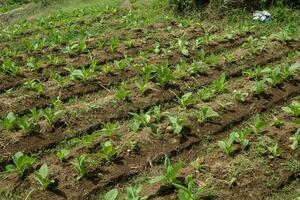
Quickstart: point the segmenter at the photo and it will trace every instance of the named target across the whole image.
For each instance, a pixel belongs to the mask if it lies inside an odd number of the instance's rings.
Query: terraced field
[[[182,200],[205,199],[296,199],[299,195],[300,155],[298,147],[300,140],[300,36],[300,31],[295,24],[272,33],[263,33],[247,23],[238,26],[228,25],[167,17],[158,22],[137,13],[104,6],[81,9],[70,12],[58,12],[49,16],[8,26],[0,31],[0,72],[1,76],[0,89],[0,171],[0,198],[8,199],[99,199],[99,194],[104,199],[178,199]],[[109,196],[118,192],[118,197]]]

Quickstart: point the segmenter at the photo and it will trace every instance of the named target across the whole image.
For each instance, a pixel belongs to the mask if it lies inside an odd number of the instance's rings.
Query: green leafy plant
[[[251,89],[252,93],[256,94],[254,95],[259,95],[264,93],[265,91],[265,81],[263,80],[259,81],[255,81],[255,82]]]
[[[210,100],[213,96],[214,94],[214,90],[210,87],[205,87],[207,88],[203,88],[197,91],[196,95],[197,97],[198,98],[203,101],[205,102]]]
[[[111,52],[115,52],[117,49],[120,43],[120,41],[118,37],[112,37],[109,42],[109,47]]]
[[[296,74],[296,72],[300,70],[300,62],[296,63],[295,63],[291,65],[288,64],[282,65],[279,67],[281,74],[283,78],[283,79],[287,80],[285,79],[290,79],[292,77]]]
[[[247,97],[248,97],[249,93],[240,91],[239,89],[238,91],[234,91],[234,96],[237,100],[241,102],[245,102]]]
[[[0,127],[2,127],[4,129],[8,130],[12,130],[15,126],[17,121],[17,117],[14,113],[10,112],[9,112],[4,119],[0,120]]]
[[[46,164],[43,164],[35,175],[37,176],[35,178],[45,191],[48,187],[49,187],[51,183],[54,183],[54,180],[49,180],[48,175],[48,168]]]
[[[231,133],[231,137],[234,137],[235,142],[236,142],[242,145],[244,149],[245,148],[249,145],[249,140],[247,139],[248,135],[248,131],[244,130],[240,130],[242,131],[235,131]]]
[[[133,116],[133,122],[130,127],[130,131],[131,130],[135,132],[137,132],[141,127],[145,127],[149,126],[151,120],[151,116],[149,112],[145,113],[141,112],[140,114],[129,112],[129,114]]]
[[[262,68],[260,66],[256,66],[252,69],[249,69],[243,70],[243,74],[247,76],[251,79],[258,79],[263,76],[266,71]]]
[[[36,92],[37,95],[40,96],[44,93],[43,92],[44,89],[42,84],[34,80],[29,80],[24,83],[24,87],[28,89],[29,90]]]
[[[182,117],[178,116],[174,116],[170,114],[165,114],[169,120],[169,124],[170,124],[167,128],[167,129],[172,131],[177,135],[180,137],[182,136],[182,132],[183,128],[187,126],[188,123],[186,119]]]
[[[178,190],[178,196],[179,200],[197,200],[199,197],[200,192],[201,194],[201,190],[196,184],[192,178],[192,177],[193,176],[189,175],[185,178],[185,182],[186,186],[179,184],[175,183],[174,185]]]
[[[175,80],[175,78],[172,74],[170,68],[169,70],[168,64],[162,64],[164,65],[160,65],[156,70],[156,78],[158,82],[158,83],[161,87],[165,87],[166,85],[167,84],[174,80]]]
[[[68,69],[68,70],[70,74],[70,78],[73,80],[78,80],[84,83],[86,83],[90,77],[94,75],[95,72],[94,69],[90,68],[75,69],[72,68]]]
[[[267,147],[269,151],[271,154],[269,157],[272,159],[274,159],[281,156],[282,152],[282,151],[279,147],[277,143],[275,145],[271,146],[269,146]]]
[[[284,122],[280,119],[273,115],[272,120],[272,126],[276,126],[274,127],[279,128],[283,126],[284,124]]]
[[[21,152],[17,152],[16,154],[12,156],[12,159],[14,164],[10,164],[6,166],[6,171],[8,172],[12,172],[16,171],[17,172],[22,176],[26,169],[27,169],[32,166],[36,159],[28,156],[24,154]]]
[[[16,65],[17,64],[10,60],[5,60],[2,64],[2,65],[0,69],[0,71],[5,72],[3,73],[11,75],[13,76],[17,76],[23,73],[22,72],[22,71],[20,67]]]
[[[284,80],[281,73],[280,69],[277,67],[273,69],[272,69],[270,73],[266,76],[268,77],[265,77],[266,82],[273,86],[274,87],[281,84]]]
[[[20,128],[22,133],[26,135],[27,134],[31,133],[31,132],[35,127],[35,125],[31,119],[32,118],[29,118],[25,116],[18,118],[17,123],[18,127]]]
[[[297,101],[292,101],[292,102],[289,106],[283,107],[282,106],[282,110],[297,117],[300,117],[300,103]]]
[[[116,154],[117,156],[118,151],[117,150],[110,141],[105,142],[102,146],[102,156],[106,161],[110,161]]]
[[[71,151],[68,149],[60,149],[58,150],[57,150],[56,154],[57,158],[61,161],[64,161],[69,156]]]
[[[168,157],[166,157],[164,161],[164,165],[165,175],[161,175],[156,177],[151,180],[150,181],[151,184],[159,182],[163,182],[167,184],[172,185],[176,183],[178,183],[177,177],[179,173],[183,166],[183,163],[177,163],[177,164],[173,166],[170,161]]]
[[[232,155],[234,151],[233,146],[233,142],[234,142],[236,138],[236,134],[234,133],[230,134],[229,136],[226,140],[218,141],[218,143],[217,143],[219,147],[223,150],[225,154],[230,156]]]
[[[43,110],[42,109],[41,113],[44,118],[49,122],[49,124],[53,125],[56,121],[57,122],[59,114],[63,111],[60,110],[58,111],[54,109],[50,108],[47,108]]]
[[[187,92],[189,93],[185,93],[182,97],[181,95],[181,98],[177,97],[179,103],[182,108],[185,108],[190,105],[193,104],[193,100],[192,97],[193,93],[191,92]]]
[[[298,148],[300,141],[300,129],[297,129],[297,130],[292,137],[289,138],[292,143],[290,146],[292,150],[296,150]]]
[[[118,134],[119,126],[117,123],[106,123],[105,125],[104,123],[102,130],[101,128],[101,133],[110,138],[111,138],[117,135]]]
[[[86,175],[88,171],[88,167],[89,167],[91,162],[89,158],[89,155],[87,154],[84,154],[77,156],[74,162],[72,163],[77,171],[80,173],[80,176],[77,177],[77,180],[79,180]]]
[[[109,191],[103,196],[101,196],[100,195],[99,200],[116,200],[118,196],[118,191],[117,189],[113,189]]]
[[[127,195],[125,199],[126,200],[145,200],[148,198],[146,197],[140,197],[139,193],[141,192],[142,188],[142,186],[135,187],[131,186],[126,188]]]
[[[262,128],[266,127],[268,126],[268,122],[267,121],[263,121],[258,113],[257,115],[256,113],[253,123],[249,125],[252,130],[252,133],[256,135],[257,135],[261,132]]]
[[[36,70],[40,69],[41,66],[40,63],[36,62],[33,57],[31,57],[26,60],[27,64],[26,63],[27,67],[28,67],[33,71],[38,71]]]
[[[125,82],[122,82],[122,83],[119,88],[116,95],[117,97],[120,101],[124,101],[127,100],[130,94],[128,90],[127,91],[127,86]]]
[[[217,93],[220,94],[227,92],[227,88],[226,75],[223,73],[220,77],[219,79],[213,81],[213,86]]]
[[[198,120],[198,122],[203,123],[213,119],[219,117],[219,114],[212,109],[208,107],[203,107],[205,108],[201,108],[200,111],[196,111],[191,114]]]

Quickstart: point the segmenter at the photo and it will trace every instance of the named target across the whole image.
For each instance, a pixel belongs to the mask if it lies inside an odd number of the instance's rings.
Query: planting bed
[[[166,19],[162,22],[147,21],[134,12],[130,13],[114,8],[107,7],[103,10],[89,9],[63,15],[58,14],[21,25],[16,24],[1,31],[0,76],[0,199],[99,199],[99,196],[119,191],[117,199],[160,199],[194,200],[199,199],[275,199],[276,195],[283,199],[298,197],[295,188],[299,188],[300,162],[299,148],[300,142],[300,49],[299,30],[292,33],[284,29],[275,33],[262,35],[246,24],[243,28],[218,25],[213,27],[193,21]],[[173,169],[177,164],[178,170]]]

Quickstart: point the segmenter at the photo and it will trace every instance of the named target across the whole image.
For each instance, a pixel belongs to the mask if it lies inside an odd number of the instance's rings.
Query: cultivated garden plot
[[[254,22],[246,21],[236,25],[234,20],[226,26],[215,21],[205,22],[197,20],[166,17],[162,20],[155,20],[154,16],[121,10],[115,6],[101,6],[56,13],[30,21],[23,21],[5,27],[0,33],[0,188],[0,198],[5,199],[96,199],[106,200],[173,199],[187,200],[210,199],[277,199],[299,198],[295,188],[299,188],[300,162],[300,30],[296,29],[297,22],[265,33],[257,28]]]

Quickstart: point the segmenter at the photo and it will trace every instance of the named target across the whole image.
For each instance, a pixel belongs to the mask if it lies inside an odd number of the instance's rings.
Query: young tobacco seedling
[[[22,72],[22,71],[20,67],[16,65],[13,61],[9,60],[5,60],[2,64],[1,69],[0,67],[0,71],[2,71],[6,74],[11,75],[15,77],[23,73]]]
[[[105,142],[102,146],[102,157],[108,162],[118,153],[117,150],[110,141]]]
[[[101,196],[100,195],[99,200],[116,200],[118,196],[118,191],[117,189],[113,189],[109,191],[103,196]]]
[[[227,92],[227,88],[226,75],[223,73],[220,77],[219,79],[213,81],[213,86],[216,91],[218,94],[222,94],[226,92]]]
[[[167,114],[167,116],[169,120],[170,125],[166,128],[169,130],[173,131],[174,133],[180,137],[182,136],[182,132],[183,128],[187,126],[187,120],[181,117],[177,116],[173,116],[169,114]]]
[[[231,133],[231,137],[234,137],[235,138],[235,142],[236,142],[240,144],[244,147],[242,148],[246,148],[249,144],[249,140],[247,138],[248,136],[248,132],[245,130],[241,130],[243,131],[236,131]]]
[[[284,124],[284,122],[280,119],[273,115],[272,120],[272,126],[276,126],[274,127],[279,128],[283,126]]]
[[[91,162],[89,159],[88,155],[87,154],[83,154],[81,155],[76,157],[75,161],[72,163],[76,169],[77,169],[80,174],[81,175],[77,177],[77,180],[79,180],[86,175],[86,174],[88,170],[88,168]]]
[[[120,42],[119,38],[117,37],[112,37],[109,42],[109,47],[111,52],[115,52],[119,46]]]
[[[297,101],[292,101],[292,102],[289,106],[285,107],[282,107],[282,110],[297,117],[300,117],[300,103]]]
[[[15,127],[17,119],[17,117],[14,113],[10,112],[9,112],[6,117],[2,120],[0,120],[0,127],[1,127],[6,130],[11,130]]]
[[[258,135],[261,131],[261,129],[268,126],[268,122],[266,121],[264,121],[261,119],[259,114],[256,114],[254,119],[253,123],[249,125],[252,130],[252,133],[256,135]]]
[[[145,113],[140,112],[142,113],[139,114],[130,112],[128,113],[133,116],[133,122],[130,127],[130,131],[131,130],[135,132],[136,132],[142,127],[148,127],[150,123],[151,120],[151,116],[149,112]]]
[[[178,196],[179,200],[197,200],[199,198],[198,196],[201,191],[201,190],[196,184],[190,175],[185,178],[185,182],[187,186],[182,185],[180,184],[174,183],[174,185],[178,190]]]
[[[271,146],[269,146],[267,147],[269,151],[271,154],[269,157],[272,159],[274,159],[281,156],[282,152],[282,151],[279,147],[277,143],[275,145]]]
[[[67,158],[70,154],[70,150],[66,149],[59,149],[56,153],[57,158],[61,161],[64,161],[66,158],[67,160]]]
[[[17,152],[12,158],[14,164],[10,164],[6,166],[6,171],[9,172],[14,172],[16,171],[21,176],[23,175],[24,171],[32,166],[36,159],[34,158],[32,158],[26,155],[21,152]]]
[[[247,96],[248,98],[249,93],[240,91],[239,89],[238,91],[234,91],[234,97],[239,101],[243,103],[244,101],[245,103]]]
[[[126,200],[145,200],[148,198],[146,197],[140,197],[139,193],[141,192],[142,188],[142,186],[135,187],[131,186],[126,188],[127,195],[125,199]]]
[[[192,115],[199,121],[197,122],[204,123],[215,118],[219,117],[219,114],[212,109],[208,107],[204,107],[206,108],[201,108],[201,110],[199,111],[194,111]]]
[[[53,125],[56,121],[57,123],[58,117],[58,115],[62,112],[61,110],[57,111],[55,109],[49,108],[47,108],[43,110],[42,109],[41,113],[44,118],[48,120],[46,121],[48,121],[50,125]]]
[[[191,92],[187,93],[185,93],[181,98],[177,97],[179,103],[182,108],[186,109],[189,105],[193,104],[193,100],[192,97],[193,93]]]
[[[18,127],[20,128],[22,133],[26,135],[27,134],[28,134],[34,129],[35,125],[31,119],[32,118],[29,118],[25,116],[18,118],[17,122],[16,122]]]
[[[29,80],[24,83],[24,87],[28,89],[29,90],[33,91],[38,95],[36,96],[41,96],[43,92],[43,88],[44,89],[42,84],[34,80]]]
[[[297,129],[297,130],[293,136],[289,138],[292,143],[290,146],[292,150],[296,150],[298,148],[300,141],[300,129]]]
[[[183,166],[183,163],[177,163],[176,165],[172,166],[170,161],[168,157],[166,157],[164,161],[164,165],[165,175],[161,175],[156,177],[151,180],[150,179],[150,184],[151,184],[159,182],[163,182],[169,185],[174,185],[172,184],[178,183],[177,177],[179,173]]]
[[[222,141],[218,141],[218,146],[223,150],[225,154],[231,156],[233,154],[234,150],[232,145],[236,138],[236,134],[234,133],[232,133],[232,135],[231,133],[227,139]]]
[[[116,95],[117,97],[120,101],[124,101],[128,99],[129,95],[129,90],[128,92],[126,83],[122,82],[122,83],[119,88]]]
[[[263,80],[259,80],[261,81],[255,81],[254,85],[252,86],[251,90],[253,94],[258,95],[263,94],[265,91],[265,81]]]
[[[156,122],[160,122],[163,116],[163,112],[162,114],[160,105],[158,106],[156,106],[151,109],[151,113],[153,117],[154,117]]]
[[[88,68],[77,69],[73,69],[71,68],[69,72],[70,72],[70,76],[73,81],[78,80],[82,82],[82,83],[86,83],[90,77],[94,75],[95,72],[94,69]]]
[[[48,177],[48,168],[46,164],[43,164],[35,175],[36,175],[35,178],[42,187],[44,191],[45,190],[48,188],[51,183],[54,183],[54,180],[49,180]]]
[[[117,123],[106,123],[105,125],[104,123],[102,130],[101,128],[101,133],[110,138],[112,138],[118,134],[119,127]]]
[[[174,80],[175,80],[175,78],[172,73],[168,66],[167,62],[166,64],[161,65],[157,68],[156,73],[156,78],[158,82],[158,83],[161,87],[165,87],[166,85],[167,84]]]
[[[26,60],[27,64],[26,63],[27,67],[28,67],[33,71],[37,71],[41,66],[40,67],[40,63],[36,62],[33,57],[31,57]]]
[[[197,97],[201,100],[205,102],[210,100],[213,96],[214,94],[214,90],[210,87],[205,87],[207,88],[203,88],[199,90],[198,91],[196,94]]]

